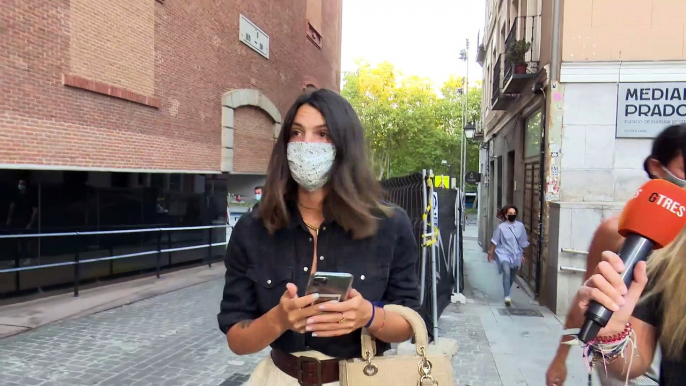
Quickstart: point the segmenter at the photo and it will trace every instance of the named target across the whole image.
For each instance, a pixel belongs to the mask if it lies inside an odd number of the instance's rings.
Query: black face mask
[[[514,222],[517,216],[518,215],[507,215],[507,218],[509,222]]]

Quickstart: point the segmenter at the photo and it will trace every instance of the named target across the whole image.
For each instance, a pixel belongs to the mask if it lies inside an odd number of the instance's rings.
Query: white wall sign
[[[434,225],[438,226],[438,192],[434,191],[432,197],[432,209],[434,221]]]
[[[239,40],[269,60],[269,36],[243,15],[240,15],[239,28]]]
[[[618,89],[617,126],[616,137],[621,138],[654,138],[666,127],[672,125],[686,123],[686,82],[672,82],[670,83],[620,83]]]

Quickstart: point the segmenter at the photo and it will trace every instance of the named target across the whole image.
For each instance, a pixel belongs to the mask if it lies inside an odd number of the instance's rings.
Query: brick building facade
[[[2,61],[0,108],[0,164],[4,168],[158,172],[163,171],[217,173],[222,171],[222,95],[236,89],[256,90],[283,114],[306,85],[338,89],[340,80],[341,0],[305,0],[283,1],[255,0],[248,2],[233,0],[59,0],[55,1],[27,0],[4,4],[0,19],[5,28],[0,46]],[[263,130],[271,117],[260,109],[241,106],[236,110],[236,134],[232,145],[236,158],[231,173],[264,173],[271,143],[266,136],[250,132]],[[244,15],[269,36],[269,59],[264,57],[239,40],[239,15]]]
[[[299,94],[308,87],[340,88],[341,0],[22,0],[4,2],[0,10],[0,249],[7,252],[0,256],[0,298],[119,275],[219,258],[225,252],[227,219],[251,205],[253,187],[263,182],[274,139],[281,128],[281,119]],[[79,259],[91,259],[78,272],[70,265]]]

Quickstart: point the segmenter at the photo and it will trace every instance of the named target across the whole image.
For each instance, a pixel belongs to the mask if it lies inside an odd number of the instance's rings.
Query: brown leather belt
[[[309,357],[297,357],[279,350],[273,349],[271,352],[271,357],[276,367],[288,375],[298,380],[300,385],[315,386],[320,386],[324,384],[339,381],[339,360],[335,359],[327,360],[321,360]]]

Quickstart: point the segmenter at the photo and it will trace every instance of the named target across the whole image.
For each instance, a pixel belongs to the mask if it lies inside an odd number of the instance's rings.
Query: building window
[[[497,177],[496,198],[497,208],[502,209],[503,205],[503,160],[501,155],[497,159]]]
[[[175,173],[169,175],[169,191],[172,192],[181,193],[182,191],[183,185],[183,177],[181,174]]]
[[[308,22],[308,27],[307,36],[310,41],[315,44],[318,48],[322,48],[322,37],[313,26],[309,23]]]
[[[316,46],[321,49],[322,45],[322,27],[321,23],[322,15],[322,0],[307,0],[307,12],[306,10],[307,28],[306,35],[309,40]]]
[[[541,130],[541,121],[542,115],[541,111],[539,111],[527,118],[526,123],[524,139],[524,157],[527,158],[538,156],[540,152]]]

